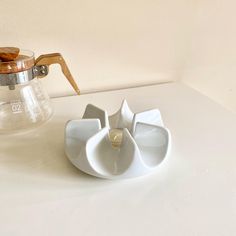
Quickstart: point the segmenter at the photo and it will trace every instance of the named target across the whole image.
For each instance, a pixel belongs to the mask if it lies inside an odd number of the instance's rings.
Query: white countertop
[[[30,235],[39,236],[55,235],[118,236],[136,236],[179,235],[183,236],[200,235],[209,236],[228,235],[236,235],[236,115],[228,111],[199,93],[182,84],[174,83],[160,85],[84,95],[78,97],[74,96],[54,99],[55,115],[49,122],[32,132],[20,135],[0,135],[0,236],[26,236]],[[117,110],[125,97],[132,110],[136,112],[152,108],[159,108],[162,113],[164,122],[171,132],[172,136],[172,150],[168,160],[155,172],[148,176],[128,180],[112,181],[94,178],[80,172],[68,161],[64,153],[64,125],[67,120],[78,118],[82,115],[87,103],[92,103],[113,113]]]

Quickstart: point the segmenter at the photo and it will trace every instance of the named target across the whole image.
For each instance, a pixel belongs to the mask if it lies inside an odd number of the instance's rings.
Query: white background
[[[150,0],[143,1],[125,0],[118,1],[100,0],[73,0],[67,1],[63,0],[51,1],[44,0],[38,1],[34,0],[30,1],[26,0],[17,1],[11,0],[1,0],[0,5],[0,42],[1,46],[13,45],[35,51],[36,56],[44,53],[61,52],[65,58],[82,91],[87,92],[160,82],[181,79],[186,83],[206,94],[227,107],[236,110],[236,81],[235,77],[236,73],[235,65],[236,59],[236,30],[235,26],[236,16],[234,12],[236,4],[233,0]],[[74,93],[61,74],[59,68],[53,67],[50,74],[44,83],[51,96],[62,96]]]

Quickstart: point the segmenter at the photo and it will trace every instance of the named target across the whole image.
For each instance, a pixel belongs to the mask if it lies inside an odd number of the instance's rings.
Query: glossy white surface
[[[164,127],[160,111],[158,109],[154,109],[137,113],[134,114],[130,109],[126,100],[124,100],[119,110],[108,117],[108,112],[90,104],[87,105],[82,119],[72,120],[67,123],[65,129],[65,153],[74,166],[88,174],[101,178],[112,179],[122,179],[142,176],[156,170],[160,163],[165,160],[171,148],[170,133],[168,129]]]
[[[208,236],[235,235],[236,201],[236,116],[200,94],[191,89],[180,84],[168,84],[113,92],[92,94],[79,97],[67,97],[54,100],[55,114],[51,121],[34,132],[13,136],[0,136],[0,235],[8,236],[77,235],[95,236],[100,235],[126,236],[135,235],[140,236],[147,235],[151,236],[162,235],[168,236],[179,235],[195,236],[200,235]],[[165,124],[172,132],[172,153],[161,170],[150,175],[144,177],[122,181],[112,181],[93,178],[77,170],[67,159],[63,151],[64,133],[64,124],[69,119],[81,117],[87,104],[94,103],[111,113],[117,111],[124,96],[135,112],[158,107],[165,118]]]

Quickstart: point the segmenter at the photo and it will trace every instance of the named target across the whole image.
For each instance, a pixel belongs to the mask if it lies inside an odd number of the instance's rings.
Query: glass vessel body
[[[15,85],[15,89],[11,90],[6,86],[0,86],[0,133],[4,133],[24,131],[31,129],[40,125],[46,121],[51,117],[53,111],[49,96],[43,89],[40,81],[36,77],[34,79],[24,84]]]
[[[31,129],[40,125],[46,121],[50,118],[53,112],[49,96],[44,90],[42,86],[40,81],[34,73],[34,65],[35,61],[34,57],[34,53],[29,51],[21,50],[19,56],[16,60],[8,62],[0,62],[0,133],[11,133],[25,131]]]

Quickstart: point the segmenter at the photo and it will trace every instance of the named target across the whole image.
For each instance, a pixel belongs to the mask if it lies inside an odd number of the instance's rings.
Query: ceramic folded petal
[[[87,158],[86,159],[85,147],[87,140],[101,130],[101,126],[100,121],[99,119],[88,119],[84,120],[83,119],[79,120],[72,120],[67,122],[65,129],[65,150],[66,154],[72,163],[80,169],[82,170],[85,169],[88,171],[93,172],[93,170],[89,164]]]
[[[83,116],[83,119],[99,119],[101,123],[101,127],[103,128],[105,127],[109,127],[109,123],[107,111],[105,111],[91,104],[88,104],[86,107],[86,109]]]
[[[86,155],[91,166],[95,171],[97,176],[105,178],[128,177],[139,175],[143,173],[142,163],[140,153],[136,144],[134,140],[127,129],[123,129],[123,136],[122,145],[118,148],[113,148],[111,142],[109,139],[109,128],[104,128],[99,132],[89,139],[86,145]]]
[[[139,123],[136,123],[135,131],[133,135],[133,137],[140,151],[142,159],[146,166],[150,167],[151,168],[158,166],[165,158],[166,157],[169,150],[170,145],[170,135],[169,130],[165,128],[160,126],[153,125],[137,122]]]
[[[149,110],[138,113],[135,114],[133,119],[132,126],[132,134],[134,134],[137,121],[138,122],[154,125],[163,126],[163,123],[160,111],[157,109],[151,109],[153,110]]]
[[[122,104],[120,109],[114,114],[110,116],[109,115],[109,119],[110,127],[115,128],[126,128],[129,130],[131,130],[134,114],[130,109],[128,105],[126,100],[124,100]]]

